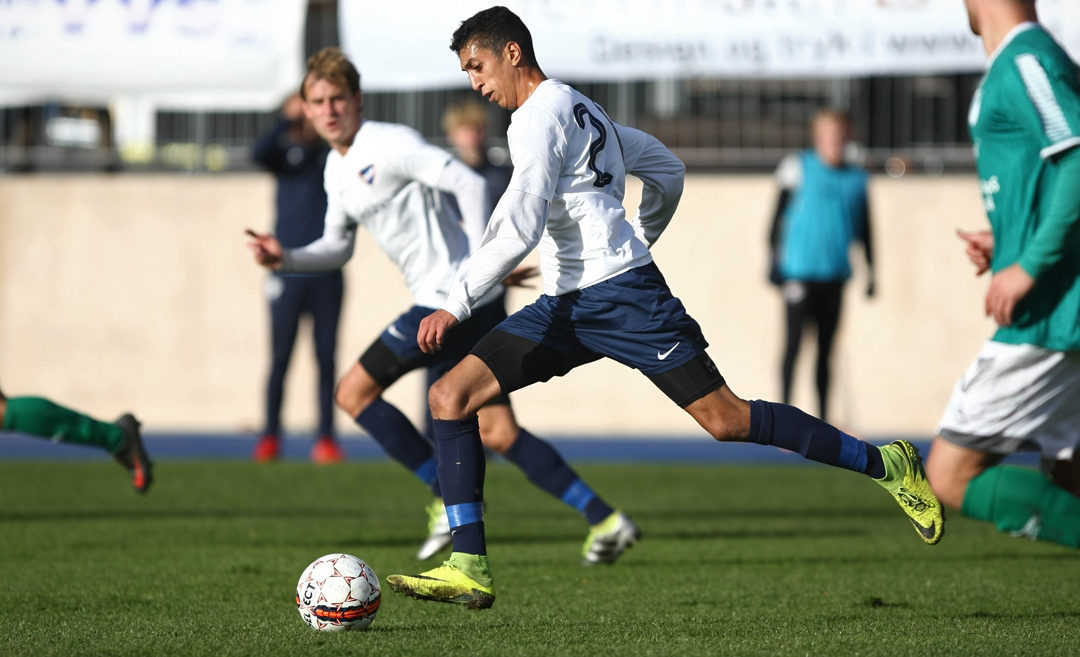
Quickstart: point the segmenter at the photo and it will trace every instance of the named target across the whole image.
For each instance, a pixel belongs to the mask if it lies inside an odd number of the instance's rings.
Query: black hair
[[[450,49],[458,55],[464,47],[475,40],[480,47],[488,49],[500,56],[507,44],[512,41],[519,45],[526,63],[535,65],[536,61],[531,34],[521,19],[505,6],[495,6],[479,12],[462,22],[453,35]]]

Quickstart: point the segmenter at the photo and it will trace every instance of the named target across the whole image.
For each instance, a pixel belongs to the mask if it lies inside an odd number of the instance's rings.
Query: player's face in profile
[[[349,148],[359,127],[359,114],[361,99],[361,93],[351,94],[347,88],[339,86],[324,79],[309,79],[305,84],[304,114],[319,135],[336,148],[340,147]]]
[[[514,67],[504,53],[497,55],[489,49],[478,45],[476,41],[470,41],[459,53],[461,67],[468,75],[472,88],[481,93],[488,101],[496,103],[505,109],[517,109],[517,99],[514,87]]]

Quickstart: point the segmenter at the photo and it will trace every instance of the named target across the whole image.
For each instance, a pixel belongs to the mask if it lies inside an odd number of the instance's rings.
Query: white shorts
[[[940,436],[955,444],[994,454],[1008,454],[1024,450],[1039,451],[1044,460],[1071,460],[1080,442],[1080,352],[1060,352],[1030,345],[1017,345],[988,341],[972,364],[957,383],[938,430]]]

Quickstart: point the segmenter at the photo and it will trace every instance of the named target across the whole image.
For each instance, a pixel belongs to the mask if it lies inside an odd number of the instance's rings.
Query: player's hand
[[[252,238],[249,245],[254,254],[256,263],[267,268],[276,270],[280,268],[283,260],[283,248],[278,240],[275,236],[268,234],[259,234],[250,229],[246,229],[245,234]]]
[[[957,235],[967,243],[966,254],[976,267],[976,276],[982,275],[989,269],[994,249],[994,238],[991,231],[965,231],[957,229]]]
[[[447,311],[440,309],[429,315],[421,321],[417,336],[418,345],[424,353],[431,354],[441,349],[446,333],[459,323],[456,317]]]
[[[503,285],[509,287],[519,287],[532,288],[535,286],[526,284],[526,282],[536,277],[539,273],[539,269],[534,266],[519,266],[510,273],[502,282]]]
[[[999,325],[1004,327],[1012,324],[1015,307],[1031,290],[1035,284],[1035,279],[1029,274],[1017,263],[1010,266],[992,276],[990,287],[986,297],[985,310],[987,316],[992,316]]]

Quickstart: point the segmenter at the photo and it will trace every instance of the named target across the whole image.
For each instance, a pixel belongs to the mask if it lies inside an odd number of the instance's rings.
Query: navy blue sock
[[[476,416],[460,420],[434,420],[433,424],[438,454],[438,477],[442,490],[453,538],[453,552],[486,555],[486,543],[483,516],[483,489],[486,470],[486,462]]]
[[[530,482],[582,513],[586,518],[590,525],[598,524],[614,511],[611,507],[583,482],[550,443],[534,436],[525,429],[521,429],[517,438],[503,456],[516,465],[525,473]]]
[[[407,418],[396,407],[379,397],[364,409],[354,420],[384,449],[389,456],[404,466],[429,486],[435,495],[439,496],[434,449],[429,442],[423,438]]]
[[[751,425],[750,438],[758,444],[772,445],[796,452],[808,459],[862,473],[881,479],[885,474],[883,462],[877,447],[851,436],[828,424],[792,406],[755,399],[751,403]]]

